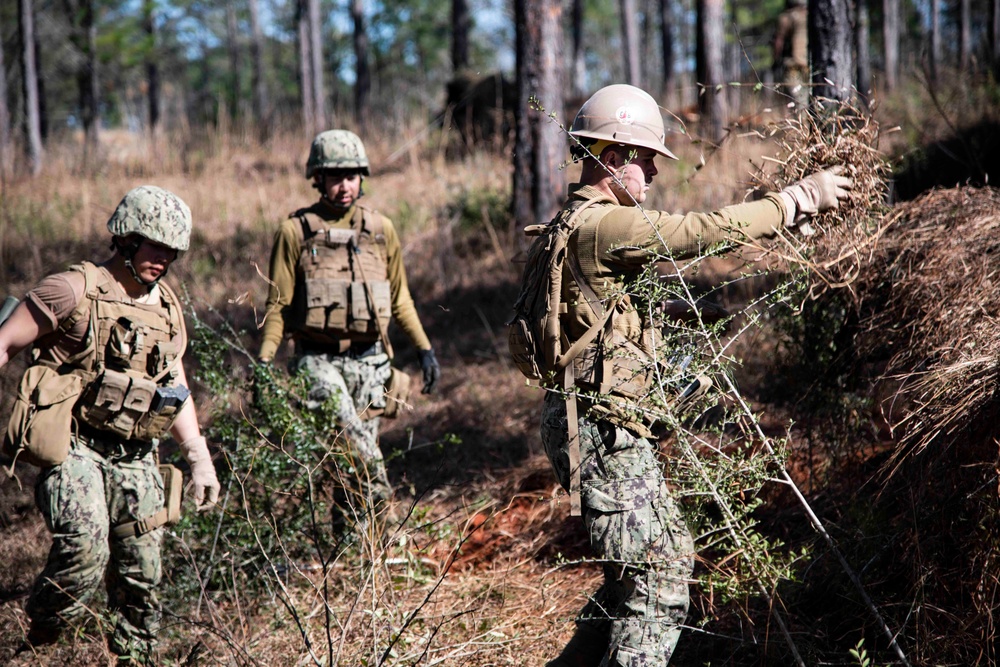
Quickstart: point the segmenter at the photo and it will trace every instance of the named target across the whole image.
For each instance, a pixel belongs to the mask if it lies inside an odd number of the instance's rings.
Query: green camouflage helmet
[[[357,169],[365,176],[369,175],[369,163],[362,140],[355,133],[345,130],[329,130],[320,133],[314,139],[311,145],[306,167],[306,178],[312,178],[318,171],[326,169]]]
[[[107,223],[108,232],[117,237],[125,237],[131,234],[136,234],[181,252],[188,250],[192,225],[191,213],[187,204],[174,194],[157,186],[145,185],[132,189],[124,196]]]

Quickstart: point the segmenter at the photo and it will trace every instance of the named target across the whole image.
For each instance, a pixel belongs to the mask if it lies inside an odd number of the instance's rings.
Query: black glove
[[[423,395],[432,393],[441,373],[440,368],[432,348],[427,350],[419,350],[418,353],[423,376],[424,385],[422,391]]]

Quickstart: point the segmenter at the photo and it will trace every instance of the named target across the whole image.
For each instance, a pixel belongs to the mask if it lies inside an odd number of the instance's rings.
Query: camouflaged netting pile
[[[192,224],[191,211],[185,202],[172,193],[156,186],[144,185],[130,190],[121,201],[107,223],[108,230],[112,235],[121,237],[136,234],[179,251],[188,250]]]

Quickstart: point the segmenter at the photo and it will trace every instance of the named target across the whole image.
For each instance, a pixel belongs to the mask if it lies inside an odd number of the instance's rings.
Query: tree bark
[[[313,94],[314,124],[314,131],[319,132],[327,129],[327,118],[324,87],[323,48],[322,47],[322,23],[319,5],[319,0],[307,0],[311,65],[312,82],[311,89]]]
[[[242,114],[243,97],[242,92],[242,60],[239,45],[239,36],[238,20],[235,3],[236,0],[227,0],[225,7],[226,21],[227,47],[230,71],[230,99],[231,113],[234,118],[240,118]]]
[[[561,0],[515,0],[517,103],[515,107],[516,123],[516,145],[514,157],[513,204],[515,223],[519,228],[550,220],[559,209],[564,193],[564,179],[558,167],[566,154],[566,140],[547,116],[551,113],[559,117],[563,113]],[[529,107],[529,98],[536,100]]]
[[[307,0],[299,0],[297,22],[299,78],[303,120],[303,125],[307,133],[316,134],[316,117],[314,101],[311,46],[308,11],[306,5]]]
[[[697,36],[696,55],[698,78],[703,87],[700,102],[700,109],[703,119],[702,128],[709,133],[711,141],[717,142],[722,139],[728,113],[726,95],[723,84],[725,44],[723,28],[725,22],[724,7],[724,0],[697,0]]]
[[[573,55],[572,66],[572,90],[575,97],[582,98],[586,96],[587,92],[586,80],[587,80],[584,42],[584,21],[585,11],[584,0],[573,0],[572,5],[571,26]]]
[[[254,118],[262,140],[270,134],[270,107],[268,91],[264,73],[264,40],[259,18],[258,0],[248,0],[250,28],[251,81]]]
[[[664,99],[670,99],[674,92],[675,79],[674,70],[674,50],[673,23],[671,11],[672,5],[671,0],[660,0],[660,23],[661,31],[662,69],[661,92]]]
[[[25,110],[25,136],[27,156],[31,175],[36,176],[41,172],[43,158],[39,101],[38,80],[36,57],[36,43],[34,29],[34,20],[32,0],[19,0],[19,21],[22,47],[21,54],[21,62],[23,93]]]
[[[157,42],[155,26],[155,8],[153,0],[144,0],[143,7],[143,23],[148,43],[145,55],[146,60],[145,65],[147,85],[148,124],[150,135],[155,135],[160,116],[160,82],[157,51]]]
[[[871,96],[871,69],[870,46],[870,29],[868,0],[857,0],[856,10],[857,10],[855,26],[856,26],[855,36],[857,89],[866,104],[870,104]]]
[[[620,20],[621,24],[624,56],[625,74],[626,82],[634,86],[640,86],[640,68],[637,19],[638,12],[635,0],[619,0]]]
[[[887,92],[895,89],[898,83],[899,67],[900,10],[900,0],[882,0],[883,14],[884,72],[884,87]]]
[[[960,73],[963,74],[967,72],[971,62],[971,0],[959,0],[960,10],[959,59],[959,65]]]
[[[2,31],[0,31],[0,177],[4,182],[10,171],[13,161],[11,153],[12,144],[10,111],[8,104],[8,85],[4,57],[4,47],[2,37]]]
[[[368,38],[366,28],[364,10],[364,0],[352,0],[351,12],[354,24],[354,47],[356,59],[355,106],[355,119],[359,128],[363,130],[367,129],[368,109],[370,88],[371,84],[368,57]]]
[[[1000,0],[992,0],[991,4],[990,37],[990,52],[995,78],[1000,78]]]
[[[849,0],[810,0],[808,16],[809,34],[809,45],[813,70],[812,79],[813,87],[812,98],[825,97],[830,99],[845,100],[850,99],[854,81],[853,36]]]
[[[453,72],[457,74],[468,68],[469,64],[469,36],[471,21],[469,13],[468,0],[452,0],[452,32],[451,53]]]
[[[93,0],[66,0],[63,5],[69,19],[71,28],[70,41],[80,55],[75,64],[75,76],[77,85],[79,112],[84,132],[84,163],[97,149],[99,140],[98,135],[99,130],[98,81],[96,49],[96,29]]]
[[[930,81],[937,82],[941,50],[940,17],[940,0],[930,0],[930,34],[929,38],[930,48],[928,56],[928,76]]]

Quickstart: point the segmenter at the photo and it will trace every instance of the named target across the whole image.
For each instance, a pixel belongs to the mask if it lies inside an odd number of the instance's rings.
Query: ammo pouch
[[[78,406],[77,414],[80,420],[92,427],[110,432],[124,439],[150,440],[162,436],[167,430],[180,410],[189,392],[183,387],[184,397],[179,400],[165,400],[162,395],[182,388],[160,387],[151,380],[106,368],[87,387]]]
[[[384,387],[385,408],[368,407],[360,413],[359,417],[363,420],[367,420],[377,417],[396,418],[405,410],[412,409],[407,403],[410,395],[411,378],[406,372],[390,366],[390,375]]]
[[[20,459],[41,467],[51,467],[62,463],[67,458],[70,447],[73,423],[73,408],[81,394],[83,383],[82,377],[74,373],[60,374],[48,365],[38,364],[29,367],[21,379],[3,444],[3,453],[15,460]]]
[[[385,398],[386,406],[382,416],[386,418],[396,418],[405,409],[411,409],[407,403],[410,393],[411,377],[403,371],[395,368],[390,368],[391,372],[385,388]]]
[[[181,512],[182,488],[182,472],[171,464],[160,464],[158,468],[163,481],[164,489],[164,507],[151,517],[136,521],[127,522],[114,527],[111,531],[116,538],[138,537],[164,525],[174,525],[180,520]]]
[[[508,345],[510,356],[516,367],[526,378],[538,380],[542,379],[543,375],[539,365],[539,354],[534,335],[527,320],[518,314],[508,325]]]
[[[331,336],[348,336],[360,334],[379,334],[379,325],[375,318],[380,318],[387,321],[391,316],[391,289],[388,281],[373,281],[367,288],[364,282],[354,282],[333,278],[305,278],[305,301],[306,305],[305,328],[322,332]],[[370,305],[368,290],[369,286],[374,303]]]

